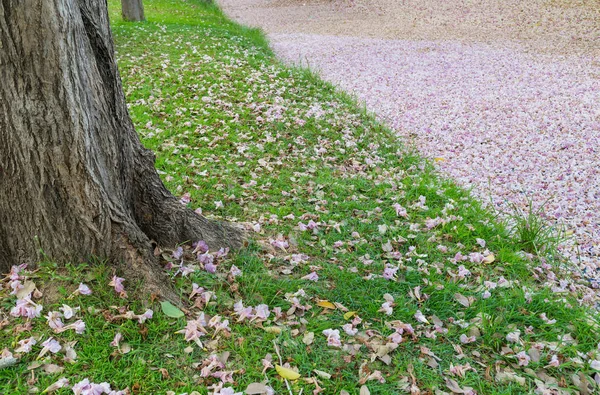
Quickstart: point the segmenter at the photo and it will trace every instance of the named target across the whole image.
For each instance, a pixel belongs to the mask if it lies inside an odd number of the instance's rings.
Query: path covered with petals
[[[414,143],[421,153],[433,159],[440,169],[464,186],[473,189],[473,194],[502,212],[510,212],[510,202],[524,208],[530,199],[535,207],[544,206],[544,216],[574,235],[562,248],[591,277],[597,277],[600,264],[600,59],[593,39],[595,30],[591,22],[598,16],[592,10],[566,4],[545,8],[536,1],[527,6],[535,8],[516,14],[488,5],[459,6],[458,2],[449,1],[442,17],[435,17],[436,9],[427,1],[389,2],[380,0],[362,8],[364,16],[354,7],[342,8],[341,2],[300,4],[251,0],[236,2],[225,0],[223,4],[226,11],[239,20],[266,28],[274,49],[285,60],[309,66],[326,79],[353,93],[404,138]],[[398,27],[408,19],[414,19],[413,28]],[[429,23],[423,23],[424,15],[430,15]],[[454,14],[456,23],[449,23]]]

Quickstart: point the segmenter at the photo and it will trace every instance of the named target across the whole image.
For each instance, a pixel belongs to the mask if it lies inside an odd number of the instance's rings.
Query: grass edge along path
[[[0,368],[0,394],[21,394],[47,391],[59,394],[120,393],[150,394],[239,393],[251,385],[265,393],[414,393],[518,394],[523,393],[593,393],[600,366],[597,313],[591,308],[597,296],[579,279],[560,272],[560,261],[521,252],[503,225],[451,181],[438,177],[430,164],[400,145],[392,134],[349,97],[305,70],[286,67],[275,60],[260,32],[238,26],[216,9],[199,1],[159,0],[145,2],[147,23],[133,24],[120,22],[118,1],[109,2],[122,78],[133,120],[145,145],[157,153],[157,166],[169,188],[185,203],[209,216],[241,221],[253,235],[249,246],[240,252],[206,251],[202,243],[160,253],[187,308],[183,311],[155,300],[136,300],[141,285],[122,279],[99,261],[62,266],[42,261],[37,270],[15,267],[0,289],[0,342],[4,368]]]

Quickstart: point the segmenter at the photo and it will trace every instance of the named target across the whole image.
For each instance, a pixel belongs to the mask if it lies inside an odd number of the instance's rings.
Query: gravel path
[[[522,206],[531,198],[537,207],[544,203],[546,218],[563,223],[575,236],[562,250],[592,277],[600,277],[600,97],[600,2],[530,1],[525,5],[516,0],[478,2],[425,0],[373,0],[365,3],[344,1],[302,2],[275,0],[221,0],[224,10],[242,22],[264,28],[279,56],[291,62],[301,63],[319,71],[323,77],[354,93],[403,137],[411,140],[425,156],[435,158],[440,170],[467,187],[473,187],[473,195],[503,211],[509,201]]]

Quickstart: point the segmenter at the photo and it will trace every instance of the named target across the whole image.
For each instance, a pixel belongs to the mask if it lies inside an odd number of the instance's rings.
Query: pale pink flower
[[[20,265],[13,265],[11,268],[8,276],[11,281],[12,279],[12,281],[25,279],[25,277],[20,275],[19,273],[23,271],[24,271],[27,266],[27,264],[22,264]]]
[[[205,291],[203,287],[199,287],[198,284],[194,283],[192,285],[192,291],[189,296],[189,299],[192,299],[195,295],[200,294]]]
[[[399,344],[401,343],[403,339],[402,335],[398,332],[395,332],[393,333],[387,337],[388,339],[389,340],[394,343]]]
[[[394,203],[392,206],[394,209],[396,213],[396,215],[402,217],[407,218],[408,216],[406,209],[399,204],[398,203]]]
[[[327,338],[327,343],[329,346],[336,347],[341,347],[340,333],[339,330],[335,329],[327,329],[322,332]]]
[[[212,263],[207,263],[204,265],[204,269],[208,272],[212,274],[216,273],[217,269],[217,266],[211,262]]]
[[[255,307],[255,317],[253,318],[260,320],[267,320],[270,315],[269,306],[265,304],[261,304]]]
[[[180,203],[184,205],[187,205],[191,200],[191,195],[189,192],[185,192],[180,199]]]
[[[524,351],[522,351],[518,353],[517,352],[516,356],[518,360],[519,366],[527,366],[529,363],[531,359],[528,354]]]
[[[230,269],[230,273],[232,277],[237,277],[241,275],[242,275],[242,271],[237,267],[234,265],[232,265]]]
[[[222,388],[219,392],[214,394],[215,395],[243,395],[243,392],[236,392],[230,387],[225,387],[227,388]]]
[[[185,329],[175,333],[184,333],[184,337],[187,342],[192,341],[198,339],[203,336],[207,333],[202,322],[198,320],[188,320]]]
[[[240,322],[247,318],[251,320],[254,316],[252,307],[244,307],[243,304],[242,300],[240,300],[234,304],[234,311],[238,316],[238,322]]]
[[[75,384],[72,388],[74,395],[94,395],[109,394],[111,391],[110,385],[105,382],[98,384],[90,382],[88,379],[85,379]]]
[[[172,253],[172,257],[175,259],[179,260],[183,255],[184,250],[183,249],[181,246],[178,246]]]
[[[44,390],[43,393],[51,393],[56,391],[61,388],[68,387],[69,383],[68,379],[64,378],[61,378],[51,385]]]
[[[62,347],[58,341],[54,340],[54,338],[50,337],[50,338],[43,342],[42,344],[43,348],[41,353],[39,354],[44,355],[46,351],[43,350],[45,350],[49,351],[54,354],[58,353],[61,349]]]
[[[55,332],[59,329],[63,328],[64,325],[61,319],[62,315],[60,312],[54,311],[52,311],[48,313],[46,317],[48,324]]]
[[[12,290],[10,293],[12,295],[16,295],[19,290],[24,288],[24,286],[21,282],[20,280],[14,280],[9,282],[9,285]]]
[[[457,274],[459,278],[463,279],[471,275],[471,272],[462,265],[461,264],[458,268],[458,272]]]
[[[80,283],[77,290],[75,291],[79,294],[84,295],[90,295],[92,292],[88,286],[86,284]]]
[[[417,321],[422,323],[429,324],[429,322],[427,319],[420,310],[416,310],[418,311],[414,314],[414,317]]]
[[[399,269],[398,267],[391,266],[386,264],[386,266],[383,272],[383,278],[389,280],[395,280],[396,278],[396,274]]]
[[[557,355],[552,355],[551,359],[549,363],[546,367],[558,367],[560,366],[560,362]]]
[[[358,330],[356,327],[355,329],[351,323],[349,323],[344,325],[343,324],[342,328],[346,334],[350,336],[354,336],[357,334]]]
[[[34,337],[30,337],[30,338],[18,341],[18,345],[19,345],[14,351],[17,353],[29,353],[32,349],[33,345],[37,344],[37,342],[35,338]]]
[[[384,302],[381,306],[381,307],[378,311],[378,312],[382,312],[386,314],[387,315],[392,315],[393,313],[393,307],[392,309],[393,302]]]
[[[320,279],[319,278],[318,274],[314,271],[309,274],[302,277],[300,278],[303,279],[316,282]]]
[[[77,334],[82,334],[85,330],[86,327],[84,321],[80,320],[75,321],[75,322],[65,326],[56,330],[57,333],[61,333],[65,331],[70,329],[74,329]]]
[[[69,306],[64,304],[58,309],[62,311],[64,318],[68,320],[68,319],[72,318],[77,311],[81,309],[79,307],[73,308],[72,308]]]
[[[11,310],[10,315],[14,317],[20,317],[18,316],[29,318],[29,319],[39,317],[44,306],[34,303],[29,297],[22,299],[17,299],[16,304]]]
[[[141,324],[145,322],[147,320],[152,318],[153,316],[153,310],[149,309],[148,309],[142,314],[137,316],[138,322]]]
[[[521,332],[518,330],[511,332],[508,335],[507,333],[506,339],[508,342],[515,343],[519,342]]]
[[[207,244],[204,240],[200,240],[194,244],[194,248],[193,253],[196,254],[203,254],[209,251],[209,248]]]
[[[113,287],[118,294],[123,298],[127,298],[127,294],[122,283],[123,283],[124,279],[116,276],[113,276],[113,277],[109,283],[109,286]]]
[[[115,336],[113,340],[110,344],[110,345],[114,347],[119,348],[119,344],[122,339],[123,336],[122,335],[119,331]]]
[[[460,340],[462,344],[467,344],[472,343],[476,341],[476,337],[474,336],[468,336],[464,334],[461,334],[459,340]]]

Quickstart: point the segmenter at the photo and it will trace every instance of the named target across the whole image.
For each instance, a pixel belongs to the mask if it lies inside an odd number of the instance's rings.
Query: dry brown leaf
[[[244,392],[248,395],[252,395],[267,394],[269,391],[269,389],[265,384],[261,383],[253,383],[249,384]]]
[[[309,345],[310,345],[313,343],[315,335],[314,336],[314,332],[309,332],[305,333],[302,340],[304,344]]]
[[[455,293],[454,296],[455,300],[465,307],[470,307],[473,301],[472,298],[465,297],[465,296],[459,293]]]
[[[46,364],[42,366],[42,368],[46,373],[51,374],[60,373],[64,371],[64,367],[54,364]]]

